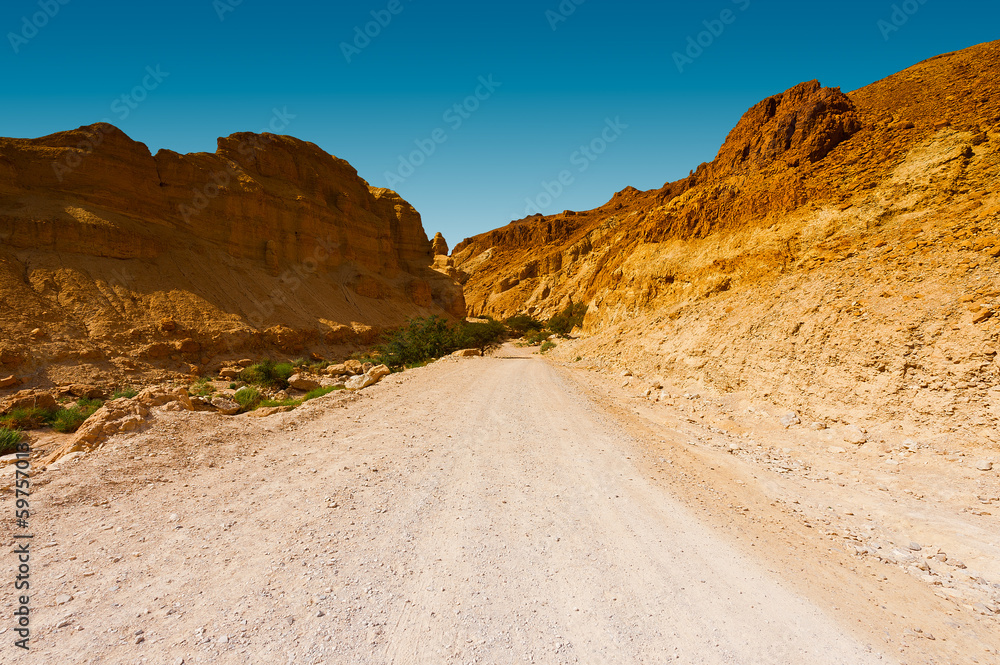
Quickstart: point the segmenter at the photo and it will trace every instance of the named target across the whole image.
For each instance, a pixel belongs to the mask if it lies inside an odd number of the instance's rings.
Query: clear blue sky
[[[392,185],[422,213],[427,233],[443,230],[450,243],[523,217],[528,197],[544,204],[543,213],[595,207],[629,184],[646,190],[682,176],[714,155],[728,132],[749,105],[810,78],[850,91],[936,54],[998,38],[1000,3],[962,0],[909,0],[895,17],[900,29],[884,32],[893,19],[893,2],[802,3],[759,0],[715,0],[708,2],[563,1],[551,0],[474,3],[448,0],[367,0],[351,3],[248,0],[174,0],[168,3],[72,0],[7,0],[0,11],[0,96],[0,136],[33,137],[108,119],[152,150],[215,151],[217,136],[266,129],[276,108],[294,116],[281,132],[305,139],[352,163],[370,184],[387,187],[386,172],[397,172],[400,157],[418,149],[414,141],[445,138],[409,177]],[[616,140],[592,160],[575,151],[601,136],[607,118],[628,125],[606,135]],[[710,27],[720,34],[700,36],[707,47],[679,69],[673,56]],[[476,92],[480,76],[501,84],[469,105],[475,112],[444,113]],[[345,55],[344,49],[374,16],[388,25],[368,27],[376,36]],[[541,183],[556,181],[563,170],[573,177],[550,202]],[[119,100],[145,81],[152,90],[139,90],[142,102]],[[147,66],[167,74],[158,82],[148,75]]]

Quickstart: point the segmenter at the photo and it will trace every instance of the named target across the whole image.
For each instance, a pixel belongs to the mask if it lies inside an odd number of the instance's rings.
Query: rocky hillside
[[[156,368],[189,372],[191,365],[207,365],[217,357],[256,353],[327,354],[356,343],[369,343],[379,328],[396,325],[415,315],[444,314],[462,318],[466,312],[460,285],[434,267],[434,254],[417,212],[393,191],[370,187],[346,161],[328,155],[315,145],[286,136],[238,134],[219,139],[217,152],[181,155],[164,149],[155,154],[111,125],[101,124],[31,140],[0,139],[0,377],[10,373],[28,381],[103,380]]]
[[[994,316],[1000,294],[1000,92],[1000,41],[936,57],[850,94],[809,81],[758,103],[743,116],[711,163],[701,165],[686,178],[653,191],[624,190],[599,209],[528,218],[459,243],[450,259],[463,280],[471,314],[505,316],[523,311],[547,317],[572,301],[589,304],[583,341],[574,344],[573,353],[599,357],[646,372],[751,393],[829,420],[861,417],[940,425],[941,431],[962,430],[969,438],[999,442],[996,426],[1000,410],[997,351],[1000,316]]]

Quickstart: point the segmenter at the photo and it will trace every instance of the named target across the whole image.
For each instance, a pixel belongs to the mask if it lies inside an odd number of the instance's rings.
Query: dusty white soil
[[[15,650],[10,626],[0,626],[0,661],[50,663],[819,663],[1000,663],[997,620],[972,609],[995,592],[997,521],[990,515],[951,515],[951,506],[898,503],[911,496],[881,491],[869,470],[842,484],[836,470],[817,471],[821,459],[850,468],[844,454],[820,454],[805,471],[784,438],[804,435],[734,413],[742,404],[703,406],[710,418],[692,412],[690,399],[671,406],[642,400],[605,374],[560,366],[508,346],[497,357],[447,360],[394,376],[356,396],[338,393],[268,419],[162,411],[145,433],[118,437],[98,452],[38,475],[33,502],[33,636],[30,656]],[[884,559],[854,546],[898,548],[888,537],[907,520],[926,544],[967,549],[966,569],[934,565],[924,579],[912,574],[913,562]],[[716,410],[747,437],[709,423]],[[13,528],[5,496],[4,531]],[[4,615],[13,607],[11,594],[4,594]]]

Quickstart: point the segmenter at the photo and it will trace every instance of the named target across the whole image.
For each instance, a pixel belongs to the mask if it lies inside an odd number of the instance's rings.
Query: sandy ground
[[[38,475],[33,500],[33,640],[29,656],[14,648],[11,625],[0,626],[0,662],[54,663],[820,663],[1000,663],[997,619],[974,611],[974,586],[988,603],[997,524],[925,523],[924,531],[973,539],[987,572],[966,583],[958,568],[923,571],[928,577],[950,575],[947,586],[912,575],[911,565],[853,549],[881,536],[849,539],[847,518],[868,519],[885,531],[904,518],[923,525],[927,516],[885,499],[851,510],[842,506],[883,492],[871,483],[816,482],[778,445],[792,431],[730,413],[727,421],[748,431],[736,435],[708,422],[689,405],[707,397],[656,404],[609,380],[608,373],[560,365],[507,346],[497,357],[442,361],[389,378],[356,396],[338,393],[268,419],[162,411],[146,432],[116,439],[100,451]],[[824,504],[841,505],[836,519]],[[5,616],[14,605],[5,593]]]

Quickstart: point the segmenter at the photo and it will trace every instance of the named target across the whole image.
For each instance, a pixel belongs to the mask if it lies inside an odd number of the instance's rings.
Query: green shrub
[[[27,430],[38,429],[48,424],[52,421],[55,412],[35,407],[13,409],[8,415],[0,416],[0,426],[13,430]]]
[[[424,318],[416,318],[409,321],[407,325],[388,333],[376,350],[375,357],[370,361],[392,367],[412,367],[464,348],[477,348],[485,351],[499,344],[506,336],[507,330],[503,323],[490,319],[484,322],[463,322],[453,325],[443,318],[435,316]]]
[[[56,413],[52,425],[55,430],[62,433],[71,433],[76,432],[86,419],[80,412],[75,409],[62,409]]]
[[[448,321],[438,316],[411,319],[407,325],[389,333],[376,349],[379,361],[388,366],[404,366],[443,356],[455,350],[455,331]]]
[[[112,396],[112,399],[118,399],[122,398],[131,399],[135,398],[139,393],[140,391],[135,388],[130,386],[130,387],[121,388],[115,391]]]
[[[477,348],[485,352],[500,345],[507,336],[507,328],[503,323],[489,318],[486,322],[463,322],[457,326],[454,339],[456,350],[463,348]]]
[[[12,454],[17,451],[17,448],[24,436],[22,432],[18,430],[5,427],[0,427],[0,456]]]
[[[195,396],[206,397],[215,392],[215,388],[210,383],[210,379],[206,377],[201,377],[192,385],[189,391],[190,395]]]
[[[304,396],[303,401],[307,401],[321,397],[338,390],[343,390],[344,386],[337,386],[333,387],[323,387],[310,391]]]
[[[288,379],[295,371],[295,367],[290,363],[286,362],[276,363],[272,360],[266,358],[261,361],[242,370],[239,378],[246,383],[267,387],[286,388]]]
[[[579,303],[576,304],[570,303],[563,311],[549,319],[547,326],[550,331],[556,334],[565,336],[575,327],[582,326],[584,318],[588,308],[585,304]]]
[[[234,390],[238,389],[237,388],[237,384],[235,383],[230,383],[229,385],[229,389]]]
[[[76,432],[83,423],[104,404],[101,400],[94,399],[80,398],[73,407],[61,409],[56,412],[52,419],[52,425],[55,430],[64,433],[71,433]]]
[[[545,328],[545,323],[534,318],[526,314],[520,314],[504,320],[504,324],[511,334],[519,337],[523,336],[527,333],[540,331]]]
[[[541,344],[546,341],[551,337],[552,333],[545,331],[531,331],[525,335],[525,339],[528,345],[534,346]]]
[[[551,349],[556,347],[555,343],[547,339],[541,346],[540,351],[541,353],[545,353]]]
[[[251,411],[255,409],[262,402],[262,394],[255,388],[248,386],[237,391],[233,396],[233,400],[239,404],[242,412]]]

